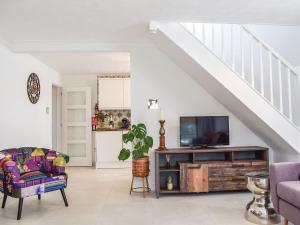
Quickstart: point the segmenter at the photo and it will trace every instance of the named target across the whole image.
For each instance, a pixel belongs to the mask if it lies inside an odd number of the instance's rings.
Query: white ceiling
[[[51,67],[61,74],[76,75],[96,74],[110,72],[112,73],[117,72],[130,72],[130,53],[106,53],[37,53],[31,54],[47,65]]]
[[[19,40],[25,41],[46,40],[51,41],[56,40],[63,41],[84,41],[88,40],[107,41],[111,42],[116,41],[128,42],[147,39],[147,24],[152,20],[191,22],[228,22],[258,24],[296,24],[300,25],[300,1],[296,0],[190,0],[73,0],[28,0],[24,1],[16,0],[0,0],[0,33],[7,41],[11,42]]]

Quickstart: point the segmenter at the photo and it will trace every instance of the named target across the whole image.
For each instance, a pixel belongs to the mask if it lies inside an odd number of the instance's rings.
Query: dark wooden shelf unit
[[[224,147],[201,149],[181,148],[162,150],[164,151],[156,150],[155,153],[155,158],[156,170],[155,174],[156,190],[156,195],[158,198],[160,194],[177,193],[195,193],[217,191],[223,191],[246,190],[245,174],[252,171],[264,171],[268,170],[269,163],[268,158],[268,149],[263,147],[255,146],[244,146],[242,147]],[[166,181],[168,176],[172,176],[174,188],[171,192],[166,189]],[[166,169],[166,155],[170,155],[170,167]]]

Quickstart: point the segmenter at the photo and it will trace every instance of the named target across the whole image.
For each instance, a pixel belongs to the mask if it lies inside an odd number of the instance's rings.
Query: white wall
[[[15,54],[9,51],[7,48],[0,44],[0,101],[1,105],[0,128],[0,149],[12,147],[31,146],[35,146],[51,148],[52,144],[52,119],[51,115],[52,95],[52,84],[61,85],[60,76],[58,73],[34,58],[28,54]],[[30,103],[27,94],[27,80],[29,75],[34,72],[37,73],[40,79],[41,85],[41,94],[40,99],[36,105]],[[46,114],[46,107],[49,107],[49,114]]]
[[[267,146],[264,142],[251,131],[228,110],[207,93],[202,87],[170,60],[167,56],[162,53],[154,46],[147,46],[143,47],[137,48],[131,53],[132,98],[132,117],[133,123],[142,122],[146,124],[149,133],[154,139],[154,148],[158,148],[159,114],[159,110],[148,110],[147,105],[148,98],[158,98],[160,107],[164,108],[166,120],[166,146],[170,148],[175,147],[179,147],[179,117],[186,115],[228,115],[230,119],[230,142],[232,146],[252,145]],[[150,185],[154,188],[154,154],[152,150],[151,155],[151,166]]]

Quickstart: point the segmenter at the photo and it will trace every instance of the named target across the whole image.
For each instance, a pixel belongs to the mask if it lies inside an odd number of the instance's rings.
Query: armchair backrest
[[[53,172],[57,172],[61,173],[64,172],[64,168],[66,164],[69,160],[69,157],[61,153],[59,153],[53,150],[43,148],[31,147],[23,147],[19,148],[8,149],[0,151],[0,170],[7,170],[15,174],[16,177],[23,173],[35,171]]]
[[[273,163],[270,167],[270,183],[272,202],[274,207],[277,213],[278,212],[279,214],[279,198],[277,192],[277,186],[280,182],[289,181],[296,181],[300,180],[300,163]]]

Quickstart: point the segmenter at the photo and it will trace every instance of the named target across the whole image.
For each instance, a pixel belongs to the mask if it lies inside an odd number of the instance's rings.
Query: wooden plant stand
[[[134,179],[137,177],[135,176],[132,177],[130,192],[130,196],[132,192],[139,193],[143,193],[143,197],[145,198],[146,197],[146,193],[150,193],[151,191],[151,189],[149,187],[148,176],[146,177],[140,177],[142,180],[142,187],[133,187]],[[137,191],[138,189],[142,189],[142,191]]]

